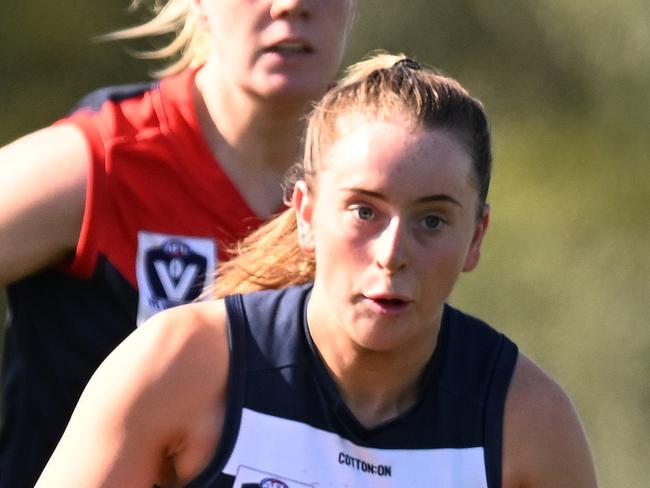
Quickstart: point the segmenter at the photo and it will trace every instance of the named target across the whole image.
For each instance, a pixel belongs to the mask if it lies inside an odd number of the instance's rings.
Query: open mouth
[[[392,307],[398,307],[406,304],[407,302],[406,301],[401,299],[385,298],[377,298],[375,299],[371,299],[375,302],[383,306]]]
[[[402,313],[407,309],[411,302],[405,299],[394,297],[373,297],[365,297],[375,311],[382,314],[391,315]]]
[[[313,49],[308,45],[303,42],[293,41],[286,41],[276,44],[265,49],[265,52],[270,53],[275,53],[284,55],[305,54],[313,53]]]

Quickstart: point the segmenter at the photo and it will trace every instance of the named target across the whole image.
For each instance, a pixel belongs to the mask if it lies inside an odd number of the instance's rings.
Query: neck
[[[374,427],[399,416],[413,406],[417,401],[420,395],[423,375],[427,361],[405,364],[403,356],[398,360],[392,360],[384,355],[380,357],[364,357],[360,355],[343,367],[339,364],[335,371],[331,370],[339,387],[342,396],[347,406],[361,424],[368,428]]]
[[[420,397],[424,372],[436,347],[438,326],[433,334],[429,332],[424,339],[420,337],[406,345],[390,351],[374,351],[366,349],[357,344],[338,327],[309,320],[310,332],[326,366],[337,384],[339,391],[347,406],[361,424],[369,428],[380,424],[398,416],[414,405]],[[313,315],[308,313],[309,318],[323,317],[322,313]]]
[[[262,100],[242,90],[237,91],[226,84],[212,71],[203,67],[197,74],[195,82],[195,97],[198,117],[203,135],[222,169],[238,189],[253,211],[263,218],[267,218],[281,207],[282,195],[280,184],[287,169],[298,160],[300,152],[300,138],[303,128],[303,117],[309,106],[307,101],[295,101],[282,103],[278,100]]]

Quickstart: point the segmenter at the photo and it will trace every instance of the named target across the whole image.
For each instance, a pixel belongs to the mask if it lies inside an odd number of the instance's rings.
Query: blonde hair
[[[162,47],[145,51],[136,51],[132,54],[142,59],[155,60],[171,59],[170,63],[164,68],[153,72],[154,76],[160,77],[176,73],[190,66],[198,66],[204,63],[208,58],[210,38],[208,31],[198,22],[193,12],[191,0],[132,0],[130,11],[134,11],[148,4],[153,16],[150,20],[140,25],[116,31],[99,37],[100,40],[127,40],[148,37],[159,37],[171,34],[175,34],[172,40]]]
[[[414,127],[439,128],[447,130],[458,138],[472,159],[474,179],[480,202],[478,214],[482,214],[489,186],[492,162],[489,124],[481,103],[470,95],[457,81],[401,55],[379,53],[349,68],[341,81],[327,93],[315,107],[308,119],[302,163],[293,167],[288,176],[285,190],[292,190],[295,181],[304,180],[311,192],[317,191],[319,165],[324,161],[327,151],[348,128],[342,122],[359,123],[352,115],[362,115],[361,123],[368,120],[388,120],[399,116]],[[234,249],[233,258],[218,267],[216,283],[210,292],[215,297],[304,283],[313,280],[316,268],[314,257],[301,251],[297,238],[297,227],[294,209],[289,208],[246,238]]]

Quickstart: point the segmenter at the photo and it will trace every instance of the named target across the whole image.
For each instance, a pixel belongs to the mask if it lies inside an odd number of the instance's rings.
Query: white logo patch
[[[204,289],[212,283],[216,262],[216,247],[213,239],[169,235],[138,231],[138,248],[136,258],[136,276],[139,294],[137,324],[139,325],[155,313],[168,308],[193,301],[198,298]]]
[[[261,471],[245,466],[239,466],[232,488],[297,488],[312,487],[315,485],[303,483],[269,473]]]

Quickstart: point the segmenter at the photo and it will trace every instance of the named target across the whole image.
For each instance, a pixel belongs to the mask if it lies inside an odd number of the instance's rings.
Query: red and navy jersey
[[[226,248],[261,223],[220,167],[202,137],[193,99],[194,70],[187,70],[177,75],[152,83],[102,89],[87,96],[61,124],[71,124],[83,131],[92,155],[81,234],[74,256],[69,261],[40,271],[7,287],[8,310],[3,373],[3,425],[0,440],[0,487],[33,486],[62,433],[84,385],[101,361],[143,320],[159,310],[195,299],[211,281],[217,260],[226,258]]]
[[[505,400],[518,355],[516,344],[486,324],[449,306],[445,306],[436,349],[424,371],[420,396],[415,404],[397,417],[371,428],[364,427],[346,406],[312,339],[305,319],[311,284],[226,298],[231,354],[229,370],[228,401],[221,441],[210,464],[187,488],[232,488],[377,487],[500,488],[502,473],[502,429]]]

